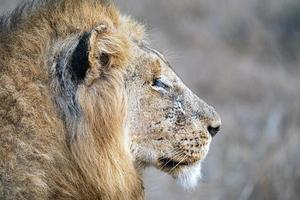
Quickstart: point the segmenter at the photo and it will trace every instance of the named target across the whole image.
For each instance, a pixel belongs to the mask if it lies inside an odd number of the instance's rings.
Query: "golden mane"
[[[124,123],[126,115],[126,103],[123,97],[121,88],[123,83],[120,78],[122,74],[117,68],[107,81],[98,88],[101,94],[79,88],[76,94],[84,115],[71,122],[63,119],[55,104],[51,79],[51,70],[49,64],[53,56],[53,46],[59,41],[65,41],[72,36],[91,31],[102,22],[110,23],[117,27],[119,26],[119,14],[115,7],[106,1],[86,0],[41,0],[34,3],[25,3],[13,12],[10,16],[1,18],[0,25],[0,118],[0,174],[1,178],[0,187],[0,199],[123,199],[143,199],[142,183],[134,167],[130,156],[125,146]],[[117,40],[119,36],[108,36],[113,41],[115,37],[117,54],[114,61],[116,65],[122,65],[127,62],[128,52],[127,44],[121,40]],[[75,131],[76,137],[69,136],[69,130]]]

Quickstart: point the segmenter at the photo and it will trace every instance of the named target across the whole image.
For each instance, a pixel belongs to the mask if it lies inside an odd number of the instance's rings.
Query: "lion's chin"
[[[180,172],[177,173],[177,175],[173,175],[173,176],[176,180],[176,182],[180,185],[186,190],[192,190],[197,186],[199,181],[201,177],[201,161],[198,161],[198,162],[194,164],[189,166],[185,166],[180,168]]]

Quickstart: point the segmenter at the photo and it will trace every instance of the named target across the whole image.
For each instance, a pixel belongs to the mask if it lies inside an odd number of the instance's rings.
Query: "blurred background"
[[[222,130],[213,140],[210,151],[203,165],[203,179],[198,187],[194,191],[186,192],[180,187],[168,176],[153,169],[148,169],[145,175],[146,200],[199,200],[203,199],[218,200],[300,200],[300,0],[228,0],[224,1],[216,0],[115,0],[117,4],[123,13],[133,16],[143,23],[147,25],[149,36],[153,46],[164,53],[178,74],[188,86],[204,100],[215,107],[221,116],[223,121]],[[20,0],[0,0],[0,12],[3,13],[13,9]]]

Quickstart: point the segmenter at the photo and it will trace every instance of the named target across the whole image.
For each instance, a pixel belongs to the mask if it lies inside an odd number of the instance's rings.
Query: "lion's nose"
[[[213,107],[208,107],[210,108],[209,110],[209,114],[207,116],[207,130],[212,137],[213,137],[220,131],[221,123],[221,119],[219,115],[215,110]]]
[[[216,124],[212,126],[213,125],[209,125],[207,128],[208,131],[211,136],[213,137],[219,132],[221,124],[219,123],[220,124]]]

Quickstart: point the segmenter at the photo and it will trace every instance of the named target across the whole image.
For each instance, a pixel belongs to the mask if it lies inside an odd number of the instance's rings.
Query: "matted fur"
[[[42,0],[34,3],[24,3],[9,16],[1,18],[0,53],[0,68],[1,72],[0,81],[0,136],[0,199],[143,199],[142,183],[134,168],[133,163],[124,145],[123,124],[125,115],[123,106],[126,105],[123,98],[118,89],[122,84],[119,72],[114,74],[108,82],[99,88],[102,94],[95,99],[96,93],[79,88],[78,95],[84,114],[75,120],[79,124],[74,131],[78,133],[75,138],[67,134],[70,124],[62,119],[61,114],[57,112],[52,96],[56,94],[55,88],[50,87],[51,83],[48,64],[54,46],[68,39],[70,36],[90,31],[102,22],[111,23],[114,27],[119,27],[119,13],[112,5],[106,5],[104,1],[88,0]],[[106,38],[114,40],[114,44],[121,44],[115,50],[121,49],[115,56],[115,65],[121,66],[126,62],[128,46],[117,35]]]

